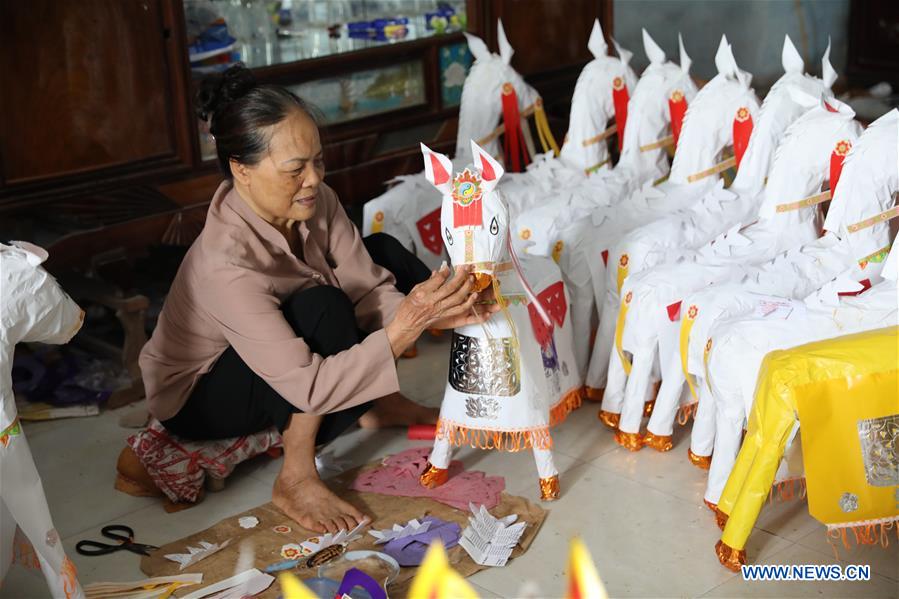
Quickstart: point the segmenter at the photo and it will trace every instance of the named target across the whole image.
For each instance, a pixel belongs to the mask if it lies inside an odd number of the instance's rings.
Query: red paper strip
[[[852,146],[851,142],[847,140],[840,140],[836,145],[831,155],[830,160],[829,177],[831,193],[831,198],[834,197],[836,189],[841,173],[845,157],[849,152]]]
[[[418,220],[416,224],[423,246],[436,255],[441,255],[443,250],[443,242],[440,233],[440,227],[441,209],[438,208]]]
[[[676,148],[680,135],[683,121],[687,108],[687,102],[683,94],[680,90],[675,90],[668,99],[671,129]]]
[[[629,95],[627,87],[622,77],[615,77],[613,81],[613,102],[615,113],[615,119],[617,127],[618,150],[621,151],[623,147],[624,132],[627,118],[627,114]]]
[[[733,122],[733,146],[737,169],[738,169],[744,154],[748,146],[750,137],[753,129],[753,121],[749,109],[745,107],[740,107],[737,112]]]

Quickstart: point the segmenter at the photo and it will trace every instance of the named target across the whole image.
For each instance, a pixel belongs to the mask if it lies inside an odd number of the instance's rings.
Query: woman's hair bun
[[[250,92],[256,85],[256,80],[250,69],[241,63],[237,63],[221,73],[216,73],[204,77],[200,84],[197,94],[197,114],[201,120],[206,121],[225,106]]]

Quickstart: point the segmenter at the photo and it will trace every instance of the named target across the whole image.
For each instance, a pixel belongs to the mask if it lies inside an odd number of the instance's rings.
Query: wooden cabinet
[[[0,53],[0,173],[0,204],[7,208],[37,199],[47,199],[104,183],[188,170],[193,162],[193,141],[190,136],[184,68],[183,24],[175,3],[165,0],[81,0],[74,2],[51,0],[29,0],[25,2],[0,2],[0,30],[5,50]]]
[[[0,228],[0,236],[10,237],[6,215],[15,215],[18,235],[45,242],[79,229],[98,229],[208,200],[219,178],[208,147],[203,151],[201,126],[194,114],[192,97],[197,83],[189,63],[185,0],[31,0],[0,3],[0,33],[9,51],[0,53]],[[458,115],[457,99],[445,90],[445,53],[467,50],[462,33],[415,35],[391,42],[343,46],[339,52],[307,55],[294,48],[258,46],[246,57],[258,80],[288,86],[305,95],[362,79],[366,89],[389,89],[395,79],[418,77],[406,100],[384,110],[354,110],[325,119],[322,129],[328,170],[327,179],[355,216],[365,201],[381,193],[386,179],[421,170],[419,140],[447,153],[453,151]],[[496,50],[496,21],[501,17],[514,50],[513,65],[542,94],[550,121],[559,139],[565,134],[571,93],[580,69],[591,57],[585,47],[594,18],[600,18],[607,35],[611,33],[611,0],[455,0],[467,14],[467,28]],[[52,220],[53,234],[39,234]],[[266,53],[279,52],[273,61]]]

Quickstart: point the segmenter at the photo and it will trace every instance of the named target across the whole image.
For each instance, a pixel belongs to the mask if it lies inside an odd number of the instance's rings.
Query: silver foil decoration
[[[500,404],[496,398],[492,397],[468,397],[465,404],[466,410],[466,415],[471,418],[495,420],[499,418]]]
[[[845,513],[850,513],[858,510],[859,505],[858,502],[858,496],[852,493],[846,492],[842,494],[839,500],[840,509]]]
[[[463,335],[454,331],[452,340],[451,361],[449,372],[449,382],[456,391],[467,394],[512,397],[520,392],[520,384],[519,354],[513,338],[482,339]]]
[[[899,486],[899,413],[883,417],[859,420],[857,424],[867,482],[871,485],[877,487]]]

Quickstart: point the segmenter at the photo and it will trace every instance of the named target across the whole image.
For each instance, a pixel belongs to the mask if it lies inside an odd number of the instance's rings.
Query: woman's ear
[[[228,161],[233,179],[237,181],[244,186],[249,186],[250,180],[249,170],[246,165],[243,164],[232,158]]]

